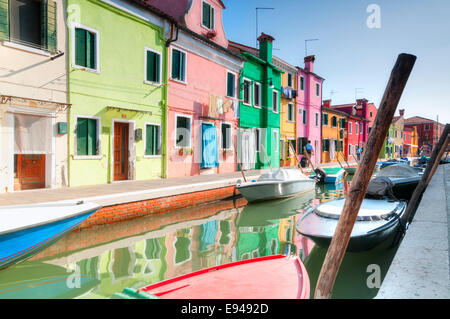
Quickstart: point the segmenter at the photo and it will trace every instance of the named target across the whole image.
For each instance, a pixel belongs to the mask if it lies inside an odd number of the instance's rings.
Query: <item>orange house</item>
[[[345,141],[347,137],[347,133],[345,124],[347,121],[348,114],[330,108],[322,107],[322,163],[344,161],[344,153]]]

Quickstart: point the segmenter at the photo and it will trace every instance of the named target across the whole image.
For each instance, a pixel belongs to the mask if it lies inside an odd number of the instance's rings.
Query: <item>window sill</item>
[[[254,108],[260,109],[263,108],[259,105],[254,105]]]
[[[72,155],[72,158],[75,160],[82,160],[87,159],[85,160],[94,159],[101,159],[104,157],[101,155],[87,155],[85,156],[81,155]]]
[[[177,80],[177,79],[170,78],[171,81],[186,85],[189,84],[185,81]]]
[[[49,53],[49,52],[24,45],[11,42],[3,40],[3,46],[17,49],[31,53],[33,53],[44,56],[49,57],[53,56]]]
[[[89,68],[76,65],[72,65],[72,68],[75,69],[88,72],[93,73],[100,74],[100,70],[98,69],[91,69]]]
[[[151,159],[162,158],[162,155],[144,155],[144,159]]]
[[[153,82],[145,80],[144,79],[143,83],[149,85],[150,85],[158,87],[162,87],[162,84],[157,82]]]

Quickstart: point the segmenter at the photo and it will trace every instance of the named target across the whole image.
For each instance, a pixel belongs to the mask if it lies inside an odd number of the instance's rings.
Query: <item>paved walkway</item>
[[[238,179],[243,179],[241,172],[234,172],[232,173],[201,175],[176,178],[139,181],[128,181],[114,182],[109,184],[51,189],[30,190],[7,193],[0,194],[0,206],[32,204],[58,201],[75,200],[81,200],[92,201],[104,206],[108,206],[169,196],[231,186],[235,185]],[[255,179],[259,177],[262,172],[267,170],[253,170],[244,172],[247,179]],[[329,163],[319,165],[322,167],[339,167],[339,163]],[[348,165],[356,167],[356,162],[352,161]],[[305,173],[309,172],[313,169],[309,168],[303,169]]]
[[[378,293],[377,298],[382,299],[450,299],[450,262],[449,258],[450,212],[450,164],[440,165],[425,192],[412,222],[400,246]]]

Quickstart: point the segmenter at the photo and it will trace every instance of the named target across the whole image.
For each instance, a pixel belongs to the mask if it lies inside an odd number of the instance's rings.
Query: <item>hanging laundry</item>
[[[235,118],[239,118],[240,117],[239,108],[239,104],[235,99],[233,102],[234,116]]]
[[[209,100],[209,107],[208,116],[214,118],[217,116],[217,98],[215,95],[211,94],[210,93]]]
[[[221,97],[217,97],[217,113],[219,114],[223,114],[223,98]]]

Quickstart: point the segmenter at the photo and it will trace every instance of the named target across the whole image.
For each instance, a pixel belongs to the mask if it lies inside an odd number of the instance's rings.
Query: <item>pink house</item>
[[[297,142],[299,153],[303,153],[303,147],[310,141],[314,149],[314,153],[311,157],[312,162],[316,165],[321,162],[321,117],[322,95],[323,78],[314,73],[314,68],[315,56],[307,56],[304,60],[305,65],[304,68],[297,67],[298,69],[297,78],[297,113],[298,115],[296,124],[297,124],[296,132],[297,136]]]
[[[168,113],[167,138],[168,160],[168,177],[174,177],[231,172],[236,170],[236,157],[237,129],[239,124],[238,93],[239,73],[243,65],[243,59],[238,55],[228,50],[228,42],[222,24],[222,10],[226,8],[220,0],[202,0],[184,1],[185,9],[179,7],[179,2],[175,0],[165,0],[154,3],[159,9],[175,16],[180,12],[185,12],[179,18],[175,40],[170,43],[169,54]],[[167,5],[172,2],[174,6]]]

